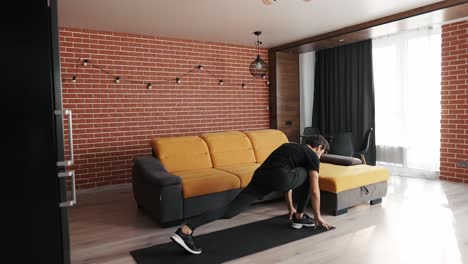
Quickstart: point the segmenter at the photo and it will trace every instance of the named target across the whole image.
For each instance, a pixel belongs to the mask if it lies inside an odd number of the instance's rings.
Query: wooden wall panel
[[[276,124],[277,128],[285,133],[291,142],[299,142],[300,130],[299,79],[299,55],[294,53],[287,53],[277,52],[276,55]]]

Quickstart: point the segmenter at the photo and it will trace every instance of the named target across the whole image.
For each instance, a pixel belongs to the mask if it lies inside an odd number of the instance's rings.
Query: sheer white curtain
[[[440,27],[423,29],[373,40],[373,63],[374,73],[376,129],[377,161],[381,164],[391,166],[395,174],[410,176],[437,177],[439,168],[440,148],[440,122],[441,110],[440,103],[441,85],[441,37]]]

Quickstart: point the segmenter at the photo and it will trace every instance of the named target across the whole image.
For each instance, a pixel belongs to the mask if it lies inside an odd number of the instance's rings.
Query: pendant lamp
[[[257,36],[257,43],[256,41],[257,49],[258,53],[256,59],[250,64],[249,69],[251,74],[255,77],[261,77],[265,76],[268,70],[267,67],[268,67],[267,63],[260,58],[259,49],[259,48],[262,43],[263,42],[259,41],[259,36],[260,36],[262,32],[261,31],[257,31],[253,33]]]

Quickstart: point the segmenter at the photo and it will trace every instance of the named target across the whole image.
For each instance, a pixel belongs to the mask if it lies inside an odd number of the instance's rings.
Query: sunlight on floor
[[[379,240],[380,246],[395,249],[392,259],[393,263],[444,263],[459,264],[463,263],[456,234],[454,227],[456,223],[453,212],[450,208],[448,200],[440,184],[435,184],[431,181],[416,179],[407,179],[404,181],[398,177],[392,177],[392,187],[405,192],[392,195],[400,196],[400,200],[390,200],[383,206],[386,210],[386,220],[388,224],[386,228],[384,239]],[[411,184],[407,183],[411,180]]]

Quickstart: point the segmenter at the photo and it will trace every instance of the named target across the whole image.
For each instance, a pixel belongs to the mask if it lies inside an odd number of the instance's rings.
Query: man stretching
[[[290,204],[290,217],[292,213],[292,227],[298,229],[303,227],[320,226],[329,229],[331,226],[322,219],[320,212],[319,169],[321,155],[329,150],[329,145],[326,139],[319,135],[313,135],[307,139],[306,144],[286,143],[274,150],[259,168],[255,171],[251,181],[227,206],[209,210],[204,213],[189,220],[172,235],[171,239],[187,251],[193,254],[200,254],[202,250],[196,244],[192,235],[195,229],[202,225],[222,218],[227,219],[239,214],[255,201],[261,199],[266,195],[274,191],[281,192],[289,192],[287,196]],[[304,213],[304,209],[310,197],[314,215],[314,219]],[[294,213],[291,199],[290,190],[294,190],[297,197],[297,208]]]

